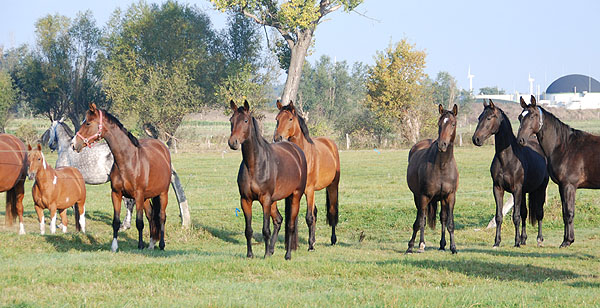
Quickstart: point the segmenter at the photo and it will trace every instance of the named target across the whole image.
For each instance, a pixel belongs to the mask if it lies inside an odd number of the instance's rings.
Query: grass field
[[[421,254],[404,255],[416,212],[406,182],[407,150],[391,151],[345,151],[341,153],[340,222],[338,229],[338,246],[328,246],[330,231],[324,220],[324,192],[317,193],[318,219],[316,252],[307,252],[307,229],[304,219],[306,205],[303,198],[299,222],[300,246],[289,261],[284,260],[283,231],[273,257],[263,260],[264,246],[261,239],[262,215],[258,202],[254,203],[255,259],[246,259],[243,215],[235,216],[239,204],[236,177],[242,152],[213,152],[173,154],[173,162],[180,175],[190,204],[193,227],[181,230],[175,196],[171,191],[168,213],[165,251],[138,251],[136,228],[119,233],[119,253],[110,253],[112,210],[109,185],[88,186],[87,217],[87,234],[75,233],[71,212],[69,233],[40,236],[31,196],[31,181],[27,181],[25,202],[27,235],[17,236],[17,227],[0,226],[0,306],[124,306],[129,307],[152,306],[343,306],[512,307],[516,306],[545,307],[600,306],[600,218],[599,191],[578,190],[575,219],[575,243],[567,249],[558,249],[564,231],[556,184],[550,183],[544,223],[545,248],[535,246],[536,227],[528,227],[528,246],[514,249],[514,230],[510,217],[505,217],[501,248],[492,250],[494,231],[484,229],[495,210],[489,174],[489,164],[493,155],[493,146],[480,148],[468,147],[455,149],[460,174],[460,182],[455,212],[458,255],[437,251],[441,227],[426,230],[427,250]],[[56,156],[48,153],[48,160],[53,164]],[[148,241],[147,221],[144,240]]]

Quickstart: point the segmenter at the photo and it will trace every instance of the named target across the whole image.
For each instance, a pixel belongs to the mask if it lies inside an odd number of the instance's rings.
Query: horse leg
[[[297,247],[297,225],[296,225],[302,194],[300,191],[295,191],[292,195],[286,198],[286,235],[286,252],[285,259],[290,261],[291,257],[291,251]]]
[[[338,197],[339,175],[339,171],[337,171],[334,180],[326,189],[326,197],[327,219],[328,223],[331,227],[332,231],[331,240],[331,245],[335,245],[337,241],[336,232],[336,227],[338,222],[339,212]]]
[[[113,240],[111,246],[111,248],[112,252],[116,252],[118,249],[118,241],[117,241],[119,226],[120,228],[120,215],[122,198],[122,194],[114,191],[113,190],[111,194],[111,198],[113,205],[114,212],[113,215],[113,224],[112,222],[113,230]]]
[[[426,246],[424,238],[424,234],[426,222],[426,220],[429,203],[432,200],[428,197],[423,195],[420,198],[421,215],[421,220],[419,221],[420,237],[419,248],[416,252],[421,253],[425,251],[425,246]]]
[[[35,207],[36,212],[38,216],[39,223],[40,229],[40,234],[43,235],[45,234],[45,221],[44,217],[43,208],[42,208],[36,204]]]
[[[270,252],[271,232],[270,226],[271,216],[271,206],[272,202],[269,196],[264,196],[261,199],[261,203],[263,211],[263,224],[262,231],[263,237],[265,244],[265,253],[264,258],[268,257],[273,254]]]
[[[13,200],[14,204],[12,205],[16,207],[17,214],[19,218],[19,234],[21,235],[25,234],[24,224],[23,211],[23,199],[25,194],[24,191],[24,180],[20,180],[17,184],[13,189],[15,194],[14,196],[16,200]]]
[[[308,244],[309,244],[308,251],[313,251],[314,249],[315,238],[316,226],[316,220],[317,210],[314,201],[314,191],[312,187],[305,190],[305,194],[307,203],[306,222],[309,229],[309,233]]]
[[[441,235],[440,246],[439,250],[445,250],[446,242],[445,236],[447,223],[448,211],[448,203],[446,199],[443,199],[441,202],[440,216],[441,230]]]
[[[271,217],[273,221],[273,234],[271,235],[270,248],[270,254],[272,255],[274,251],[274,247],[278,239],[278,235],[281,225],[283,218],[279,211],[278,212],[277,204],[275,201],[271,206]]]
[[[423,217],[423,213],[419,204],[419,198],[415,193],[414,197],[414,201],[417,209],[417,215],[415,221],[413,225],[413,232],[411,238],[408,243],[408,248],[406,252],[407,253],[412,253],[413,251],[414,243],[416,236],[418,229],[419,231],[419,226],[421,218],[422,215]]]
[[[570,245],[574,242],[574,231],[573,226],[574,212],[575,200],[576,188],[571,184],[565,184],[559,186],[559,190],[561,198],[563,216],[564,228],[564,240],[560,246],[561,248],[566,247]]]
[[[495,241],[493,247],[499,247],[501,240],[501,227],[503,219],[503,201],[504,191],[501,186],[493,185],[493,193],[496,204],[496,213],[495,217],[496,225],[496,230]]]
[[[156,243],[157,233],[156,222],[158,219],[157,214],[158,216],[159,209],[155,207],[153,203],[160,202],[152,200],[152,204],[150,199],[143,200],[144,211],[148,220],[149,227],[150,231],[150,235],[149,244],[147,248],[150,250],[154,249]],[[141,238],[141,233],[140,236]],[[142,245],[143,247],[143,242]]]
[[[450,238],[450,249],[453,255],[457,253],[454,236],[454,218],[453,213],[455,202],[455,193],[456,195],[455,191],[454,193],[448,195],[447,199],[448,207],[447,226]]]
[[[521,207],[524,206],[523,203],[523,194],[521,188],[517,188],[513,193],[514,200],[513,215],[512,214],[513,221],[515,228],[515,247],[520,247],[520,236],[519,231],[521,220]]]
[[[241,198],[241,206],[244,214],[245,220],[245,235],[247,243],[247,258],[253,258],[253,255],[251,243],[253,232],[251,223],[252,219],[252,200]]]
[[[76,222],[79,226],[79,231],[83,232],[84,234],[86,231],[86,227],[85,229],[86,224],[85,217],[85,199],[82,198],[82,199],[78,201],[76,206],[78,207],[79,217],[77,222]]]
[[[67,231],[68,220],[67,217],[67,213],[66,209],[62,209],[64,210],[59,210],[59,214],[61,218],[62,229],[63,233],[66,233]]]
[[[527,210],[527,206],[526,202],[527,202],[525,193],[522,193],[522,204],[520,213],[521,219],[521,224],[522,228],[521,233],[521,237],[520,244],[522,245],[526,245],[527,236],[526,231],[527,218],[528,214]],[[531,207],[531,200],[529,200],[530,205]]]
[[[546,178],[543,184],[534,192],[534,196],[533,200],[535,208],[531,210],[531,215],[535,214],[535,218],[537,221],[538,225],[537,246],[542,247],[543,245],[542,222],[544,215],[544,205],[546,197],[546,193],[548,181],[548,178]]]
[[[51,234],[55,234],[56,230],[57,208],[56,210],[56,204],[52,204],[49,206],[50,212],[50,217],[51,221],[50,226],[50,230]]]
[[[127,210],[125,219],[121,225],[119,231],[123,231],[127,230],[131,228],[131,221],[133,209],[135,204],[135,200],[134,199],[123,197],[124,201]]]
[[[161,193],[160,198],[160,212],[159,216],[160,230],[160,239],[159,246],[160,250],[164,250],[165,246],[164,235],[165,231],[166,215],[166,209],[168,202],[168,190]]]

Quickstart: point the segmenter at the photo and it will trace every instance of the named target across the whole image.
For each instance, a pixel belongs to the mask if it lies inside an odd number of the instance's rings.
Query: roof
[[[591,77],[579,74],[571,74],[559,78],[549,85],[546,91],[547,94],[556,93],[574,93],[572,92],[583,93],[584,91],[591,92],[600,92],[600,83],[595,79]]]

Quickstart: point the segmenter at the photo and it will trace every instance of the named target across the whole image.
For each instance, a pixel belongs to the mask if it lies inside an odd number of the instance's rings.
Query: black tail
[[[150,232],[151,236],[155,241],[159,241],[160,235],[159,237],[161,227],[160,222],[160,213],[161,207],[160,200],[160,196],[156,196],[151,199],[152,217],[152,221],[150,224]]]
[[[75,203],[74,207],[73,205],[74,211],[75,223],[76,229],[77,231],[81,231],[80,218],[81,213],[79,211],[79,204],[77,203]]]
[[[427,217],[427,222],[429,226],[431,229],[435,229],[436,223],[436,214],[437,210],[438,202],[431,202],[428,204]]]
[[[285,244],[286,250],[289,244],[290,245],[292,250],[296,250],[298,246],[298,220],[296,216],[295,227],[290,237],[291,243],[288,243],[288,238],[289,237],[285,236],[286,239]],[[289,225],[291,217],[292,203],[292,196],[290,196],[285,199],[285,224],[286,236],[289,231]]]
[[[339,201],[338,196],[338,189],[340,174],[337,170],[334,180],[326,189],[326,203],[327,217],[327,221],[330,226],[335,226],[338,224],[339,214],[338,207]]]
[[[543,219],[544,215],[544,211],[543,207],[545,202],[546,194],[546,185],[540,185],[540,188],[536,191],[529,193],[529,219],[531,224],[534,225],[539,221]],[[546,179],[546,184],[547,184],[548,179]]]
[[[17,209],[17,205],[16,188],[13,187],[13,188],[7,191],[6,192],[6,214],[5,219],[6,225],[11,226],[15,222],[16,218],[18,215]]]

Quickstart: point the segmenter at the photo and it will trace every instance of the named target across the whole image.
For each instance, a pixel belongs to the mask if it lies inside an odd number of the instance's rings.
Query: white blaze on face
[[[530,111],[526,110],[524,111],[523,111],[521,115],[523,119],[529,112]]]
[[[443,123],[444,124],[446,124],[449,120],[449,118],[444,118]]]
[[[55,175],[53,179],[53,184],[56,185],[57,181],[57,176]]]
[[[40,152],[40,153],[42,157],[44,171],[45,170],[47,169],[47,164],[44,156],[42,152]]]

